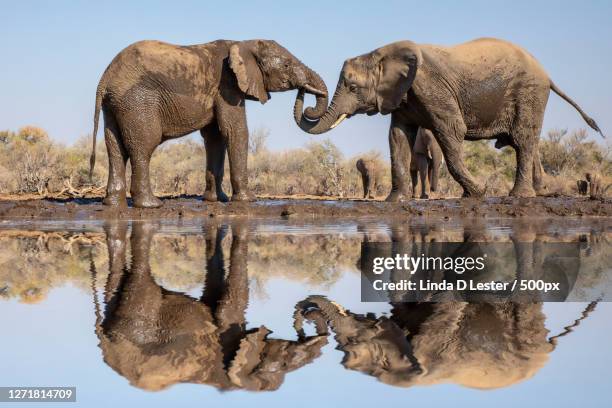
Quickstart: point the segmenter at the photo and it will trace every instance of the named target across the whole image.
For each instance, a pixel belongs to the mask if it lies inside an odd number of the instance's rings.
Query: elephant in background
[[[249,200],[253,198],[247,187],[247,166],[248,132],[244,100],[256,100],[264,104],[271,98],[269,93],[300,89],[316,96],[316,106],[306,110],[305,115],[310,118],[320,117],[327,105],[327,89],[320,76],[275,41],[265,40],[233,41],[220,40],[209,43],[187,46],[179,46],[157,41],[141,41],[128,46],[117,55],[103,73],[96,91],[93,139],[93,149],[90,161],[90,179],[95,165],[95,149],[100,109],[104,112],[105,140],[109,158],[109,171],[105,205],[125,205],[126,199],[125,171],[128,158],[132,167],[131,193],[134,207],[160,207],[161,201],[152,194],[149,176],[149,163],[155,148],[165,141],[186,135],[199,130],[204,140],[206,151],[206,185],[204,199],[210,201],[227,201],[227,197],[221,189],[226,148],[228,152],[232,190],[232,200]]]
[[[423,128],[419,128],[413,145],[411,149],[412,154],[410,166],[410,171],[412,183],[412,197],[416,199],[419,177],[421,184],[421,191],[420,198],[425,199],[429,198],[428,191],[436,192],[439,178],[439,172],[444,159],[442,152],[432,132]]]
[[[338,304],[321,296],[311,296],[296,305],[296,330],[303,335],[303,321],[327,321],[338,344],[337,349],[345,353],[342,363],[345,368],[368,374],[389,385],[405,387],[451,383],[478,389],[491,389],[509,386],[533,377],[546,363],[549,355],[555,348],[558,339],[572,331],[595,307],[595,303],[589,304],[580,318],[558,335],[549,338],[541,303],[474,303],[456,302],[434,303],[392,303],[391,315],[378,317],[370,313],[363,315],[350,312]]]
[[[133,224],[130,240],[132,259],[130,264],[126,261],[127,239],[127,223],[120,223],[106,226],[110,274],[106,282],[105,293],[106,310],[103,317],[95,290],[96,320],[96,332],[105,363],[137,387],[148,390],[160,390],[176,383],[186,382],[211,385],[221,390],[243,389],[252,390],[274,390],[280,387],[286,373],[297,369],[311,362],[318,357],[327,341],[327,335],[319,335],[294,341],[268,338],[270,331],[264,326],[248,329],[245,317],[249,293],[247,266],[247,232],[245,226],[233,224],[229,271],[225,273],[223,242],[227,227],[209,227],[206,239],[207,269],[205,287],[200,300],[185,294],[164,289],[153,278],[149,261],[151,243],[155,227],[139,222]],[[92,271],[95,286],[95,266],[92,261]]]
[[[359,158],[356,163],[356,169],[361,173],[364,194],[363,195],[363,199],[374,199],[376,190],[378,185],[378,178],[379,176],[377,167],[375,161],[364,158]]]
[[[511,196],[530,197],[535,195],[533,184],[533,163],[548,98],[551,90],[575,108],[590,127],[601,133],[595,121],[555,85],[538,61],[524,49],[503,40],[483,38],[450,47],[419,44],[409,41],[401,41],[384,46],[366,54],[346,60],[342,68],[332,101],[322,117],[314,121],[302,113],[304,91],[299,91],[294,107],[294,118],[301,129],[312,134],[321,134],[337,126],[342,120],[356,114],[391,114],[389,137],[392,172],[392,189],[387,201],[403,201],[408,195],[407,175],[409,170],[410,151],[409,140],[415,136],[420,126],[431,130],[440,146],[450,173],[463,189],[463,196],[482,197],[486,191],[474,181],[465,164],[462,156],[463,140],[495,139],[506,138],[516,151],[517,167]]]

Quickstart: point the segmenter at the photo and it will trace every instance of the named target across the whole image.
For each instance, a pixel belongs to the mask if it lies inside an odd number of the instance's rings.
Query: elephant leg
[[[126,206],[126,184],[125,175],[128,156],[122,141],[119,128],[113,115],[109,113],[104,113],[104,119],[105,127],[104,131],[105,137],[105,142],[107,149],[109,166],[106,196],[103,201],[103,204],[113,206]]]
[[[218,325],[222,336],[226,334],[232,337],[236,337],[239,343],[240,338],[231,335],[231,331],[239,330],[240,331],[244,330],[245,321],[245,314],[248,306],[249,292],[249,282],[247,269],[248,247],[248,225],[241,222],[236,222],[231,225],[232,239],[230,250],[230,255],[229,270],[226,276],[225,288],[219,303],[219,307],[216,314]],[[222,333],[225,331],[230,331],[230,333]]]
[[[543,194],[546,187],[544,186],[543,181],[543,172],[542,165],[540,160],[539,149],[534,150],[533,165],[533,186],[535,191],[537,195]]]
[[[368,198],[369,192],[369,178],[365,172],[363,172],[361,176],[362,176],[363,192],[363,197],[364,199]]]
[[[410,173],[411,177],[412,189],[412,199],[416,198],[417,194],[418,178],[418,170],[415,165],[415,167],[410,169]]]
[[[367,177],[367,194],[366,198],[374,199],[374,189],[375,191],[374,181],[375,181],[373,176],[368,174]]]
[[[440,146],[448,168],[449,172],[452,176],[461,186],[463,190],[463,197],[480,197],[484,195],[484,189],[478,186],[465,165],[462,152],[463,142],[465,131],[465,125],[462,125],[461,132],[448,129],[434,131],[434,134]]]
[[[105,298],[105,302],[111,310],[116,306],[115,298],[121,283],[122,278],[126,269],[127,261],[126,254],[128,225],[128,221],[107,221],[104,226],[104,230],[106,237],[106,243],[108,252],[109,272],[104,290]]]
[[[534,175],[534,165],[539,164],[539,155],[538,151],[539,143],[539,138],[542,126],[544,114],[549,94],[549,90],[546,86],[539,90],[534,90],[529,99],[524,100],[517,110],[519,116],[514,120],[515,124],[510,134],[511,141],[516,153],[516,158],[517,166],[515,176],[515,183],[509,195],[519,197],[535,197],[534,182],[541,185],[541,175]]]
[[[131,194],[134,206],[141,208],[154,208],[162,206],[162,202],[153,195],[151,186],[149,173],[150,161],[152,154],[156,147],[161,143],[162,137],[161,124],[152,122],[142,123],[149,115],[133,115],[137,116],[134,120],[128,121],[129,126],[122,126],[121,130],[129,156],[132,168],[131,187]]]
[[[229,163],[230,167],[230,177],[232,188],[232,201],[252,201],[256,198],[248,191],[247,163],[248,151],[248,130],[243,102],[236,106],[230,104],[219,98],[216,111],[220,130],[228,150]]]
[[[225,258],[223,252],[223,242],[229,228],[227,225],[215,226],[206,227],[205,245],[206,261],[206,271],[204,289],[200,301],[209,307],[211,313],[216,314],[219,303],[225,290]]]
[[[391,177],[392,189],[385,201],[394,202],[404,201],[409,195],[408,175],[410,170],[411,146],[410,140],[414,140],[418,128],[409,126],[402,121],[395,112],[393,113],[389,133],[389,141],[391,164]]]
[[[515,145],[517,168],[516,170],[514,186],[510,192],[510,196],[521,197],[535,197],[535,192],[533,186],[533,168],[534,164],[533,149],[534,148],[528,141],[521,143]]]
[[[417,160],[418,172],[420,176],[421,188],[421,194],[420,199],[428,199],[429,197],[427,193],[429,185],[428,179],[429,173],[428,158],[420,154],[416,155]]]
[[[438,188],[439,173],[440,169],[440,165],[439,161],[434,158],[434,159],[429,162],[429,170],[430,190],[433,192],[437,192]]]
[[[204,195],[204,200],[209,201],[217,201],[226,202],[230,200],[223,191],[222,186],[226,151],[226,147],[216,122],[207,126],[201,130],[201,134],[204,140],[206,153],[206,173],[205,177],[206,185]]]

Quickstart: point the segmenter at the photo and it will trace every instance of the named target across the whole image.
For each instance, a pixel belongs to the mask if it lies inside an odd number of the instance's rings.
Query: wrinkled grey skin
[[[376,197],[374,196],[377,184],[377,176],[375,167],[374,163],[370,160],[359,158],[356,163],[356,169],[361,173],[364,194],[363,197],[365,199],[372,199]]]
[[[464,164],[462,150],[463,140],[493,139],[506,138],[517,153],[517,170],[511,196],[531,197],[535,195],[532,183],[532,165],[550,89],[576,108],[591,128],[600,131],[596,123],[573,101],[554,84],[542,67],[528,52],[513,44],[497,39],[483,38],[451,47],[417,44],[410,41],[403,41],[387,45],[371,52],[345,61],[333,98],[325,114],[318,121],[311,121],[302,115],[303,92],[299,92],[294,108],[295,121],[304,131],[314,134],[323,133],[338,125],[343,118],[358,114],[392,114],[389,136],[392,170],[392,189],[387,201],[401,201],[407,197],[409,189],[407,181],[411,154],[408,139],[416,134],[419,126],[432,131],[441,148],[450,173],[463,188],[464,196],[482,196],[485,190],[478,186]]]
[[[228,153],[233,194],[232,201],[253,199],[247,188],[247,163],[248,133],[245,109],[245,99],[267,102],[270,92],[286,91],[298,88],[317,96],[317,106],[306,110],[305,115],[310,118],[319,118],[327,105],[327,89],[319,76],[276,42],[267,40],[233,41],[220,40],[209,43],[189,46],[179,46],[156,41],[143,41],[130,45],[116,56],[103,74],[97,89],[94,125],[94,148],[91,159],[91,172],[95,163],[95,140],[100,109],[104,113],[105,139],[109,157],[109,172],[105,205],[126,205],[125,164],[129,158],[132,168],[131,192],[134,207],[158,207],[162,202],[152,194],[149,177],[149,162],[154,149],[164,141],[183,136],[198,130],[204,139],[207,159],[205,199],[211,201],[228,201],[221,188],[226,148]]]
[[[194,383],[211,385],[221,390],[244,389],[256,391],[277,389],[282,383],[287,372],[295,370],[311,362],[319,356],[322,348],[327,342],[327,336],[323,334],[295,341],[268,338],[270,331],[264,326],[248,328],[245,315],[248,304],[249,286],[247,267],[247,227],[236,223],[232,227],[232,238],[228,271],[226,275],[223,241],[227,230],[226,226],[209,226],[206,235],[207,270],[203,294],[200,299],[165,289],[156,283],[149,263],[151,243],[155,230],[152,224],[133,223],[131,238],[131,263],[126,261],[127,243],[127,222],[106,225],[110,273],[105,286],[106,311],[103,316],[96,296],[96,331],[105,362],[133,385],[146,390],[160,390],[177,383]]]
[[[439,176],[439,171],[444,159],[443,154],[432,132],[423,128],[419,128],[414,143],[411,147],[412,155],[410,165],[410,169],[412,184],[412,197],[416,199],[419,177],[421,182],[421,191],[420,198],[425,199],[429,198],[429,191],[436,192]]]
[[[536,147],[533,153],[534,154],[533,161],[533,187],[537,195],[545,194],[546,186],[543,181],[543,177],[544,171],[541,162],[539,153],[539,149]],[[494,146],[498,149],[501,149],[507,146],[511,146],[511,141],[508,136],[504,136],[497,139]]]
[[[434,303],[394,303],[389,317],[376,317],[372,312],[364,315],[350,312],[338,304],[321,296],[312,296],[296,305],[296,330],[302,333],[302,313],[308,313],[307,321],[316,315],[319,320],[327,320],[338,344],[337,349],[345,353],[342,363],[345,368],[373,376],[383,383],[400,387],[424,386],[445,383],[452,383],[472,388],[491,389],[506,387],[533,377],[546,364],[549,355],[555,348],[558,337],[568,334],[571,329],[549,339],[541,303],[474,303],[456,302]],[[588,305],[581,318],[574,323],[573,328],[594,309],[594,305]]]

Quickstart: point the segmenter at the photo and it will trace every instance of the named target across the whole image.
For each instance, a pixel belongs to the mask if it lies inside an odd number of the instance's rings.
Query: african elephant
[[[126,261],[127,241],[127,223],[120,223],[106,226],[110,274],[106,282],[105,293],[106,311],[102,313],[95,292],[96,318],[96,332],[105,362],[133,385],[146,390],[160,390],[176,383],[186,382],[211,385],[219,389],[275,390],[283,383],[285,373],[295,370],[311,362],[320,355],[320,350],[327,342],[327,335],[319,335],[297,341],[268,338],[270,331],[264,326],[248,329],[245,317],[249,294],[246,226],[233,224],[229,271],[225,273],[223,239],[227,230],[226,226],[208,228],[206,239],[207,270],[204,291],[199,300],[185,294],[165,289],[157,283],[152,275],[149,260],[154,226],[139,222],[133,224],[130,240],[132,258],[130,263]]]
[[[152,194],[149,177],[149,165],[152,152],[163,142],[199,130],[204,140],[206,151],[206,186],[204,198],[209,201],[228,201],[221,188],[226,148],[228,152],[232,190],[232,200],[246,200],[253,199],[247,188],[247,163],[248,133],[244,100],[257,100],[264,104],[270,97],[269,92],[279,92],[298,88],[317,96],[316,106],[307,110],[306,117],[319,118],[327,105],[327,90],[319,75],[274,41],[266,40],[233,41],[219,40],[201,45],[179,46],[157,41],[141,41],[127,47],[114,58],[100,79],[96,94],[93,139],[94,146],[91,157],[90,178],[95,164],[95,150],[99,113],[103,110],[105,126],[105,138],[109,159],[109,172],[105,205],[125,205],[125,169],[128,158],[132,167],[131,193],[135,207],[158,207],[162,202]]]
[[[390,315],[377,317],[371,313],[362,315],[350,312],[335,302],[321,296],[311,296],[296,305],[295,323],[297,331],[303,334],[303,321],[328,321],[338,344],[337,349],[345,353],[342,363],[345,368],[368,374],[389,385],[405,387],[452,383],[472,388],[487,389],[506,387],[532,377],[546,364],[549,355],[556,347],[558,338],[568,334],[597,306],[594,302],[588,305],[580,318],[558,335],[549,338],[541,303],[474,303],[456,302],[434,303],[393,303]]]
[[[410,165],[410,171],[412,183],[412,197],[416,199],[419,177],[421,182],[421,193],[420,198],[424,199],[429,198],[428,194],[428,190],[435,192],[437,189],[440,168],[443,162],[443,154],[432,132],[423,128],[419,128],[414,143],[411,147],[411,151],[412,155]]]
[[[534,151],[537,146],[547,100],[551,89],[577,110],[590,127],[601,133],[595,121],[555,85],[543,68],[527,51],[506,41],[488,38],[482,38],[451,47],[417,44],[410,41],[401,41],[384,46],[371,52],[345,61],[332,101],[322,117],[314,121],[302,115],[303,91],[298,92],[294,108],[294,118],[301,129],[312,134],[319,134],[332,129],[347,117],[362,113],[370,115],[391,113],[391,123],[389,135],[392,171],[392,189],[387,201],[400,201],[405,199],[409,190],[406,182],[410,157],[408,138],[415,135],[419,126],[432,131],[441,148],[450,173],[463,189],[463,196],[482,196],[485,192],[475,181],[464,164],[462,150],[463,140],[495,139],[507,136],[516,152],[517,168],[514,185],[509,195],[529,198],[535,194],[532,184],[532,167]]]
[[[377,172],[376,165],[374,161],[362,158],[359,158],[356,163],[356,169],[360,172],[362,179],[364,195],[363,196],[364,199],[370,198],[371,199],[375,198],[375,192],[377,187],[378,181],[378,176]]]

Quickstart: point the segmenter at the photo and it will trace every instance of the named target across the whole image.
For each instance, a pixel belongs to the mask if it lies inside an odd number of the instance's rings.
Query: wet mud
[[[389,219],[415,217],[437,218],[500,217],[559,217],[568,216],[607,217],[612,216],[612,199],[593,200],[581,197],[541,197],[529,198],[493,197],[482,199],[459,199],[414,200],[400,203],[389,203],[381,201],[359,200],[260,199],[253,202],[212,203],[203,201],[199,196],[178,198],[164,199],[162,207],[154,209],[143,209],[130,207],[116,208],[104,206],[99,198],[58,200],[54,199],[24,200],[0,200],[0,219],[13,219],[17,218],[62,220],[109,219],[168,219],[214,217],[286,218],[307,219],[370,217]]]

